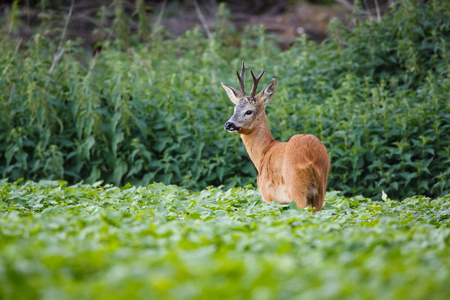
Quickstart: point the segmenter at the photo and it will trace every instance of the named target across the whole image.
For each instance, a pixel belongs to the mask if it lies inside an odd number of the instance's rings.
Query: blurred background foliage
[[[450,6],[448,1],[423,1],[404,0],[393,3],[381,16],[373,16],[355,2],[352,15],[345,23],[335,20],[328,25],[329,37],[319,45],[300,32],[286,45],[262,26],[252,25],[240,27],[231,21],[236,18],[232,2],[218,5],[214,16],[178,35],[167,30],[163,23],[173,3],[161,2],[151,7],[142,0],[132,2],[117,0],[101,6],[89,15],[90,25],[82,32],[91,32],[95,39],[80,38],[73,24],[74,8],[65,2],[31,1],[24,5],[17,0],[3,7],[4,14],[0,21],[0,113],[0,176],[11,179],[62,179],[72,182],[82,181],[91,183],[101,179],[116,184],[148,185],[154,181],[180,185],[190,189],[200,189],[209,185],[242,186],[256,182],[256,172],[239,137],[224,132],[223,124],[232,114],[233,108],[219,82],[237,86],[235,72],[243,58],[252,69],[267,69],[262,85],[275,76],[279,81],[276,98],[267,109],[272,133],[277,140],[286,141],[295,133],[311,133],[320,138],[328,149],[332,166],[328,189],[373,197],[383,190],[396,199],[417,194],[436,196],[448,193],[450,184],[450,82],[449,78]],[[206,4],[195,2],[194,16],[200,18],[207,13]],[[36,11],[35,18],[27,17],[26,9]],[[64,7],[64,17],[57,13]],[[179,7],[191,4],[180,1]]]

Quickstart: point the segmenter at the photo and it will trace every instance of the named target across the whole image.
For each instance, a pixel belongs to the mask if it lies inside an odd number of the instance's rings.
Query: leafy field
[[[262,202],[253,187],[235,188],[225,191],[217,187],[195,192],[174,186],[154,184],[147,187],[84,185],[68,186],[65,182],[45,181],[20,185],[0,181],[0,299],[122,299],[126,298],[181,299],[291,299],[297,296],[307,299],[449,299],[450,290],[450,195],[435,199],[418,196],[400,202],[384,197],[385,201],[379,202],[359,196],[347,199],[334,192],[327,194],[324,210],[312,215],[307,210],[298,210],[293,206]]]

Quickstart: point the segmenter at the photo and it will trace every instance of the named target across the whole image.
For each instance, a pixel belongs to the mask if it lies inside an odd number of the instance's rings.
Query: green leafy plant
[[[416,299],[447,299],[450,295],[450,246],[450,195],[434,199],[418,196],[405,199],[401,202],[391,200],[384,192],[383,201],[376,201],[360,196],[347,198],[334,191],[327,194],[324,209],[316,213],[289,205],[262,202],[257,191],[250,186],[225,190],[211,187],[196,193],[176,186],[157,184],[144,187],[101,185],[100,181],[90,185],[79,184],[70,186],[65,182],[49,181],[18,183],[7,183],[4,179],[0,184],[0,298],[6,299],[54,298],[63,299],[120,299],[127,298],[202,299],[221,298],[254,299],[285,299],[313,297],[322,299],[363,298]]]

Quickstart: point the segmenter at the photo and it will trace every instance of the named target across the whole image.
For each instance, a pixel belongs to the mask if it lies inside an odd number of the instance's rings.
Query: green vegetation
[[[434,199],[419,196],[405,199],[401,202],[389,200],[377,201],[361,197],[345,198],[334,192],[327,194],[324,210],[313,214],[293,206],[262,202],[260,196],[252,187],[236,188],[226,191],[216,188],[209,188],[200,192],[192,192],[179,187],[154,184],[148,187],[84,185],[67,186],[65,182],[45,181],[39,183],[13,184],[2,181],[0,185],[0,298],[5,299],[212,299],[291,299],[295,297],[324,299],[449,299],[450,293],[450,196]]]
[[[227,22],[226,8],[221,7],[217,17],[217,28],[209,40],[200,28],[187,32],[184,36],[167,39],[158,25],[132,34],[127,30],[126,15],[117,10],[113,29],[97,28],[99,37],[105,37],[94,56],[86,52],[77,40],[60,40],[62,28],[53,33],[50,23],[43,23],[41,32],[30,41],[21,43],[8,34],[1,34],[0,78],[0,176],[12,180],[24,177],[31,180],[63,179],[72,183],[82,181],[92,183],[101,179],[117,185],[128,183],[145,186],[155,181],[180,185],[190,189],[202,189],[209,185],[241,186],[255,182],[256,172],[239,138],[223,131],[223,124],[232,113],[232,107],[220,85],[221,81],[236,86],[235,71],[244,57],[253,69],[264,67],[267,71],[262,84],[274,77],[280,79],[276,97],[268,108],[269,122],[275,138],[285,141],[295,133],[311,133],[319,137],[329,150],[332,166],[328,190],[341,190],[347,195],[363,194],[374,198],[384,190],[394,199],[420,194],[435,196],[448,194],[450,183],[450,103],[448,93],[450,89],[450,5],[448,1],[429,1],[424,7],[408,0],[396,4],[380,22],[368,21],[359,23],[350,31],[335,22],[331,27],[331,38],[319,46],[301,37],[288,51],[281,51],[262,28],[249,27],[240,35]],[[14,32],[14,10],[3,32]],[[107,41],[112,32],[115,39]]]
[[[429,0],[425,6],[410,0],[397,1],[381,21],[360,21],[350,30],[334,21],[330,27],[331,37],[319,46],[302,36],[287,51],[281,51],[272,37],[260,27],[248,27],[240,34],[230,24],[227,10],[221,5],[213,34],[207,38],[200,27],[178,37],[171,37],[157,24],[147,25],[144,1],[136,0],[137,11],[129,17],[121,0],[117,0],[112,17],[104,6],[99,12],[94,31],[100,40],[91,54],[81,40],[67,38],[66,29],[70,22],[58,24],[42,0],[42,23],[31,40],[18,40],[19,1],[14,1],[9,17],[0,20],[0,176],[0,227],[0,299],[294,299],[450,299],[450,277],[450,1]],[[261,85],[276,77],[279,81],[276,97],[267,109],[273,136],[284,142],[296,133],[312,133],[319,137],[329,150],[332,168],[328,188],[327,195],[323,211],[312,214],[295,206],[263,202],[253,185],[257,174],[239,138],[223,131],[223,123],[231,116],[233,108],[219,82],[237,86],[235,72],[243,58],[252,69],[267,69]],[[138,19],[137,32],[130,31],[129,18]]]

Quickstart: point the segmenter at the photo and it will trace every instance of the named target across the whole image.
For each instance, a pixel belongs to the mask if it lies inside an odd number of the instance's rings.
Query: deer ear
[[[265,104],[268,104],[273,98],[275,94],[276,89],[277,81],[274,77],[269,84],[258,94],[256,98],[260,101]]]
[[[240,96],[240,92],[233,88],[223,83],[221,83],[222,86],[225,90],[231,101],[236,105],[238,104],[238,101]]]

